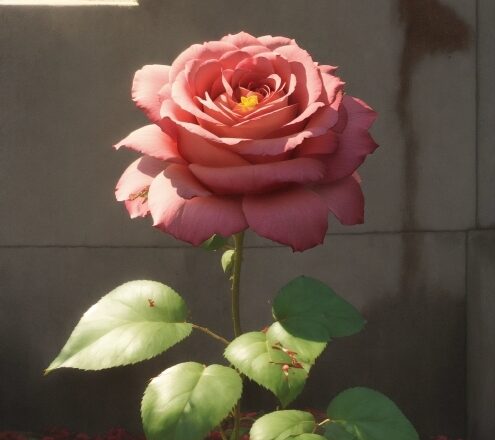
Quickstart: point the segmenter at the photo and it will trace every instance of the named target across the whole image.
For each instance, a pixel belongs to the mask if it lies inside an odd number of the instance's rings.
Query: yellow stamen
[[[252,111],[258,104],[258,96],[256,95],[251,95],[244,97],[246,96],[241,97],[241,102],[239,103],[239,107],[244,111]]]

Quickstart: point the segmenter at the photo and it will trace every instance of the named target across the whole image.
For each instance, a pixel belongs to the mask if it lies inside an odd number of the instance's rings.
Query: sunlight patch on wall
[[[0,5],[37,6],[138,6],[138,0],[0,0]]]

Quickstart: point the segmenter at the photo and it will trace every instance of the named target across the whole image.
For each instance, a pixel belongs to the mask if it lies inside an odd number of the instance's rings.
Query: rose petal
[[[325,155],[333,153],[337,149],[338,145],[338,135],[330,130],[328,132],[320,136],[309,138],[304,140],[297,148],[296,153],[298,157],[306,156],[319,155]]]
[[[199,102],[203,105],[204,112],[213,118],[220,123],[228,125],[232,125],[236,123],[235,116],[233,112],[229,112],[227,108],[218,104],[218,102],[213,102],[213,101],[207,91],[204,99],[200,98],[197,98]]]
[[[165,168],[166,164],[159,160],[147,156],[143,156],[132,163],[124,172],[116,185],[115,193],[117,201],[125,201],[125,204],[131,218],[140,216],[145,217],[149,211],[146,197],[140,195],[151,183],[154,177],[160,173]]]
[[[339,132],[344,128],[339,126],[341,122],[342,111],[341,110],[341,103],[343,96],[342,91],[339,91],[331,105],[326,105],[318,109],[310,118],[305,128],[313,133],[313,136],[317,136],[322,134],[331,128],[334,132]]]
[[[339,92],[342,91],[345,84],[339,77],[329,74],[320,71],[320,74],[323,86],[322,93],[319,99],[323,101],[326,104],[332,104],[335,100]]]
[[[143,156],[131,163],[121,176],[116,186],[115,191],[116,199],[119,201],[123,201],[138,193],[147,186],[149,186],[154,177],[164,170],[166,166],[164,162],[157,159],[146,156]]]
[[[340,223],[347,225],[352,225],[364,223],[364,197],[359,183],[352,175],[327,185],[317,186],[313,189],[326,203],[331,212],[339,219]]]
[[[174,61],[171,66],[169,77],[170,82],[174,81],[179,73],[185,69],[185,65],[190,61],[196,59],[200,60],[219,59],[225,52],[236,50],[236,46],[226,42],[216,41],[212,41],[202,44],[194,44],[182,52]]]
[[[148,200],[149,208],[154,222],[154,226],[181,240],[185,241],[197,246],[215,234],[219,234],[226,237],[239,232],[247,228],[247,224],[243,214],[240,200],[235,198],[214,196],[210,197],[197,197],[187,200],[180,197],[169,179],[162,172],[153,181],[149,189]]]
[[[298,158],[290,160],[279,162],[232,167],[213,168],[195,164],[189,165],[190,169],[195,176],[208,187],[218,194],[239,194],[256,193],[262,191],[269,191],[280,187],[289,183],[305,183],[316,182],[323,177],[325,169],[323,163],[317,159],[307,158]]]
[[[206,189],[191,172],[187,166],[182,165],[172,164],[165,169],[163,173],[170,181],[171,185],[175,188],[178,195],[185,199],[190,199],[199,196],[208,196],[212,193]]]
[[[195,116],[196,118],[203,119],[212,123],[216,123],[217,121],[207,114],[201,110],[193,99],[193,94],[187,81],[184,72],[180,72],[172,86],[172,100],[183,110]]]
[[[151,121],[156,122],[160,120],[160,111],[161,101],[159,92],[169,80],[170,66],[162,65],[146,65],[135,73],[132,88],[132,99],[136,104],[148,117]]]
[[[333,75],[338,68],[339,67],[328,65],[319,65],[318,67],[320,71],[328,74]]]
[[[302,251],[323,243],[328,224],[327,220],[328,214],[328,209],[321,197],[309,190],[299,187],[266,194],[245,196],[243,200],[243,210],[250,227],[259,235],[277,242],[291,246],[294,251]]]
[[[295,40],[280,36],[274,37],[270,35],[264,35],[266,36],[257,37],[258,41],[263,45],[269,49],[272,50],[279,48],[277,47],[292,45],[296,45],[296,44]]]
[[[187,81],[188,86],[192,89],[193,96],[204,97],[206,92],[210,90],[215,80],[220,77],[222,70],[222,64],[216,60],[211,60],[204,62],[194,61],[200,63],[195,69],[185,76]]]
[[[319,72],[312,59],[309,53],[295,45],[277,47],[275,52],[280,54],[289,60],[292,72],[296,75],[297,81],[296,88],[293,95],[302,108],[306,108],[310,104],[316,101],[321,94],[322,84]]]
[[[259,56],[248,58],[239,63],[236,67],[237,69],[241,69],[249,71],[252,74],[258,75],[263,78],[265,78],[275,73],[274,67],[270,61],[266,58],[260,55]]]
[[[239,63],[245,59],[250,57],[251,55],[241,50],[237,49],[233,51],[227,52],[220,57],[219,61],[221,64],[222,68],[227,69],[234,69]]]
[[[348,115],[348,125],[352,124],[366,129],[370,129],[376,119],[377,116],[376,112],[363,101],[361,99],[353,97],[346,95],[343,99],[344,106],[347,111]]]
[[[200,138],[217,143],[229,145],[233,145],[237,144],[243,140],[243,139],[227,137],[223,138],[218,136],[204,128],[196,123],[192,123],[188,121],[181,120],[177,112],[173,109],[167,108],[166,111],[169,116],[179,127],[188,132],[195,135]],[[164,107],[162,104],[162,110]]]
[[[355,98],[344,96],[343,105],[347,115],[347,124],[343,132],[339,137],[339,146],[335,153],[328,157],[328,167],[327,174],[325,178],[325,182],[331,182],[350,175],[363,163],[367,155],[372,153],[378,146],[369,133],[368,130],[376,117],[376,113],[368,106],[363,102]]]
[[[201,123],[205,128],[219,136],[230,137],[258,139],[263,137],[272,132],[277,128],[293,119],[297,111],[297,104],[289,106],[283,107],[266,114],[253,118],[231,126],[215,125],[207,123]]]
[[[170,136],[162,131],[161,128],[156,125],[152,124],[140,128],[132,132],[125,138],[113,146],[118,149],[124,146],[149,156],[169,162],[180,163],[186,163],[180,155],[177,148],[177,142]]]
[[[165,99],[162,103],[160,111],[161,118],[168,118],[177,123],[197,123],[197,119],[190,113],[181,108],[179,105],[177,105],[173,99]]]
[[[302,143],[304,139],[311,137],[312,133],[308,131],[302,131],[298,133],[276,138],[249,140],[240,139],[241,142],[231,145],[231,150],[243,155],[279,155],[295,148]]]
[[[244,46],[242,49],[242,51],[250,55],[251,56],[253,56],[266,52],[266,47],[259,44],[258,45],[254,45]]]
[[[215,146],[202,137],[190,132],[186,129],[179,127],[179,135],[178,147],[180,154],[190,163],[195,163],[207,166],[218,167],[239,166],[249,164],[249,162],[234,152],[227,149]]]
[[[229,34],[221,38],[221,40],[234,45],[240,48],[247,46],[255,45],[259,45],[260,41],[256,38],[248,33],[244,32],[240,32],[236,34]]]

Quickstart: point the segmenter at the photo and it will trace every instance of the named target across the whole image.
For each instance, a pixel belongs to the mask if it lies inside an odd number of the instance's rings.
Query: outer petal
[[[147,215],[149,211],[147,201],[145,194],[139,195],[148,188],[156,175],[162,171],[166,165],[164,162],[147,156],[143,156],[132,163],[123,173],[116,186],[115,194],[118,201],[125,201],[126,206],[131,218]]]
[[[113,146],[118,149],[124,146],[149,156],[169,162],[180,163],[186,163],[179,154],[177,147],[177,143],[172,137],[165,133],[157,125],[151,124],[153,125],[147,125],[132,132],[125,138]]]
[[[187,62],[196,59],[202,60],[215,59],[219,59],[224,53],[238,49],[235,45],[226,42],[218,41],[211,41],[203,44],[194,44],[185,50],[176,58],[172,64],[170,72],[170,82],[174,81],[179,72],[183,71]]]
[[[337,217],[342,224],[347,225],[352,225],[364,223],[364,197],[360,185],[354,176],[350,176],[329,184],[316,187],[312,189],[323,198],[331,212]]]
[[[343,105],[347,115],[347,124],[339,139],[339,146],[336,152],[330,156],[328,160],[328,170],[324,181],[331,182],[350,175],[363,163],[367,155],[373,152],[378,146],[374,141],[368,131],[376,117],[375,112],[363,102],[355,98],[344,96]]]
[[[149,207],[155,226],[179,239],[197,246],[214,234],[229,236],[247,228],[247,224],[241,208],[241,203],[239,199],[226,197],[196,197],[189,200],[184,199],[178,195],[170,180],[162,173],[153,180],[149,190]]]
[[[191,172],[187,166],[182,165],[172,164],[165,169],[163,173],[170,181],[170,184],[175,188],[178,195],[185,199],[190,199],[199,196],[208,196],[212,193],[206,189],[196,178]]]
[[[160,112],[161,100],[159,92],[169,81],[169,76],[170,66],[162,65],[146,65],[135,73],[132,88],[132,99],[140,109],[142,109],[151,121],[156,122],[160,120]]]
[[[238,48],[242,48],[248,46],[253,46],[260,45],[260,41],[256,38],[248,33],[244,32],[240,32],[234,35],[230,34],[221,38],[221,40],[234,45],[238,47]]]
[[[343,88],[345,84],[339,77],[324,72],[320,70],[320,74],[323,86],[322,94],[320,98],[325,104],[332,104],[335,100],[338,94]]]
[[[278,36],[274,37],[270,35],[266,35],[257,38],[259,42],[269,49],[272,50],[282,46],[292,45],[296,45],[296,44],[295,40],[284,37]]]
[[[322,162],[316,159],[308,158],[300,158],[279,162],[233,167],[215,168],[192,164],[190,168],[193,174],[202,182],[216,193],[221,194],[238,194],[255,193],[272,190],[278,188],[282,185],[290,183],[307,183],[320,181],[324,174],[324,166]]]
[[[319,65],[318,67],[320,71],[326,73],[331,74],[333,75],[338,68],[337,66],[325,65]]]
[[[323,243],[328,224],[327,220],[328,214],[328,209],[321,197],[309,190],[299,187],[261,195],[244,196],[243,209],[249,226],[258,234],[269,239],[291,246],[294,251],[302,251]]]

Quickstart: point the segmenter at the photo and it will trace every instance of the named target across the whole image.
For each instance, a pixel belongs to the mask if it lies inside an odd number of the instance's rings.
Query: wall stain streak
[[[404,197],[402,211],[402,230],[411,231],[418,228],[416,209],[419,164],[419,143],[417,131],[413,124],[411,101],[411,85],[414,71],[418,65],[425,57],[435,55],[447,55],[457,51],[468,49],[470,44],[470,29],[468,25],[453,9],[437,0],[398,0],[399,20],[403,27],[405,33],[399,71],[400,88],[397,97],[396,107],[405,141]],[[411,292],[411,286],[421,285],[421,244],[413,236],[409,238],[406,234],[403,238],[402,263],[400,284],[403,292],[410,292],[413,301],[422,299],[422,290]],[[456,428],[460,434],[460,425],[466,426],[466,422],[461,415],[456,414],[457,424]],[[444,410],[446,414],[452,415],[452,409],[447,401]],[[465,392],[465,384],[459,382],[457,386]],[[460,351],[466,352],[463,345]]]
[[[411,87],[411,82],[414,71],[419,62],[429,55],[442,54],[449,54],[456,51],[465,50],[469,47],[470,39],[470,28],[454,10],[437,0],[398,0],[400,22],[404,27],[405,36],[400,65],[399,77],[400,85],[396,106],[399,116],[400,122],[405,138],[406,149],[405,156],[405,196],[403,211],[403,229],[408,230],[414,230],[417,225],[415,207],[417,188],[418,149],[419,149],[417,134],[412,124],[412,117],[410,105]]]

